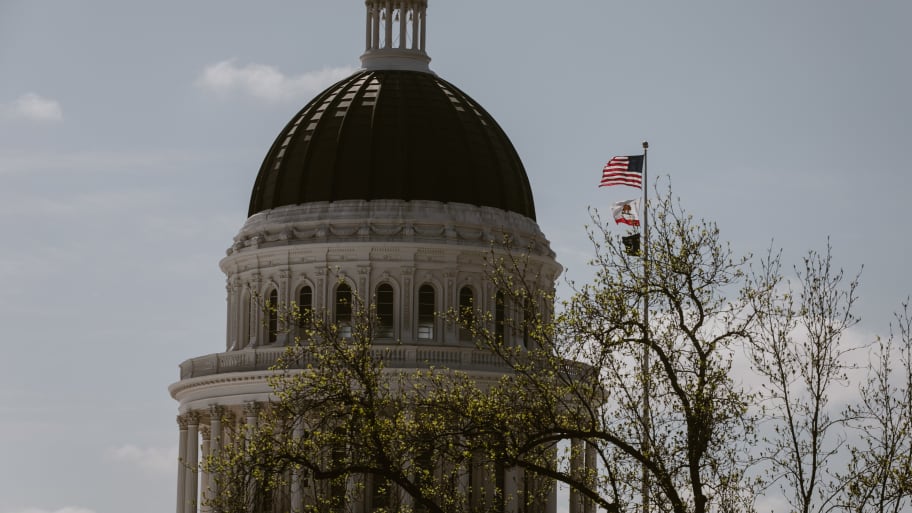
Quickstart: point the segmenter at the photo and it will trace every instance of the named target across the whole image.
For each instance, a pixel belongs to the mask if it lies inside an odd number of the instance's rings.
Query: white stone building
[[[348,321],[343,299],[354,293],[374,303],[381,328],[376,343],[394,348],[386,367],[405,368],[444,367],[460,369],[480,379],[492,379],[507,370],[496,356],[477,350],[467,334],[434,313],[469,304],[501,317],[494,288],[485,279],[483,262],[493,242],[508,233],[519,248],[532,247],[532,261],[542,272],[542,288],[551,289],[561,269],[536,222],[531,188],[518,154],[493,118],[474,100],[430,70],[426,46],[426,0],[366,0],[365,52],[361,57],[363,69],[323,91],[292,118],[269,149],[253,188],[248,217],[220,265],[227,278],[227,334],[224,351],[190,359],[180,364],[180,380],[168,388],[179,404],[180,452],[176,513],[197,513],[203,492],[212,493],[210,476],[190,470],[220,445],[224,431],[256,421],[257,405],[269,399],[271,391],[266,380],[291,337],[278,328],[279,320],[256,306],[255,298],[329,312],[340,325]],[[522,484],[515,468],[502,480],[511,491]],[[301,487],[292,486],[292,509],[304,503]],[[371,512],[371,497],[362,497],[354,506],[355,511]],[[556,493],[553,488],[543,512],[556,512]],[[525,344],[522,333],[504,333],[516,345]],[[583,512],[580,500],[573,500],[572,513]],[[476,476],[475,483],[492,476]]]

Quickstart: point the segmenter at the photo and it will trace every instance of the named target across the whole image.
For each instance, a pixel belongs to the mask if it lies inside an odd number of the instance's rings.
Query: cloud
[[[173,473],[177,467],[178,456],[176,447],[164,448],[144,448],[129,444],[125,444],[118,447],[108,449],[108,456],[111,460],[132,465],[144,471],[152,474],[169,475]]]
[[[222,96],[233,94],[249,95],[257,99],[272,102],[307,99],[333,83],[353,73],[356,68],[346,67],[326,68],[291,77],[287,76],[272,66],[252,63],[242,67],[236,65],[233,60],[226,60],[206,67],[196,81],[198,87]]]
[[[5,116],[14,119],[23,119],[38,122],[59,122],[63,120],[63,115],[61,106],[57,101],[52,99],[43,97],[33,92],[29,92],[24,94],[9,104],[0,107]]]
[[[66,506],[59,509],[53,510],[49,510],[38,508],[28,508],[20,510],[13,511],[8,513],[95,513],[94,511],[86,508],[76,507],[70,506]]]

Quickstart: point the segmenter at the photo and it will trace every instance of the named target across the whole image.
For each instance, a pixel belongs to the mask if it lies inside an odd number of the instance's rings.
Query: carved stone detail
[[[225,414],[225,408],[220,405],[214,404],[209,406],[209,413],[210,423],[213,419],[217,419],[221,422]]]
[[[290,244],[326,239],[340,242],[369,240],[384,241],[412,240],[416,238],[443,239],[441,241],[485,245],[497,240],[496,233],[511,233],[516,247],[531,247],[538,254],[553,256],[546,239],[534,221],[519,214],[494,208],[459,204],[447,204],[430,201],[406,201],[391,200],[377,201],[347,200],[328,203],[317,203],[285,206],[270,210],[268,215],[253,215],[246,223],[227,252],[229,257],[260,247],[265,244],[282,242]],[[359,218],[368,220],[363,222],[353,222]]]
[[[184,414],[188,427],[193,426],[199,426],[200,414],[196,411],[190,411]]]
[[[244,403],[244,414],[247,419],[254,418],[259,414],[260,408],[260,404],[254,401],[249,401]]]

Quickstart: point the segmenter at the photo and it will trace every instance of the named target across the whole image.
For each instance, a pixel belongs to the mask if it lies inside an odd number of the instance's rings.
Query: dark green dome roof
[[[323,201],[392,199],[455,202],[500,208],[535,219],[533,199],[528,179],[521,161],[508,137],[490,115],[476,102],[453,85],[431,73],[399,70],[364,70],[334,84],[306,105],[281,132],[270,149],[260,169],[251,197],[249,215],[281,206]]]

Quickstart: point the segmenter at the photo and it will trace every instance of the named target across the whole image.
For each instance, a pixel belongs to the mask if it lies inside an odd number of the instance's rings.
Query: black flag
[[[633,256],[639,256],[640,252],[640,234],[636,232],[635,234],[624,236],[621,239],[625,249],[626,254]]]

